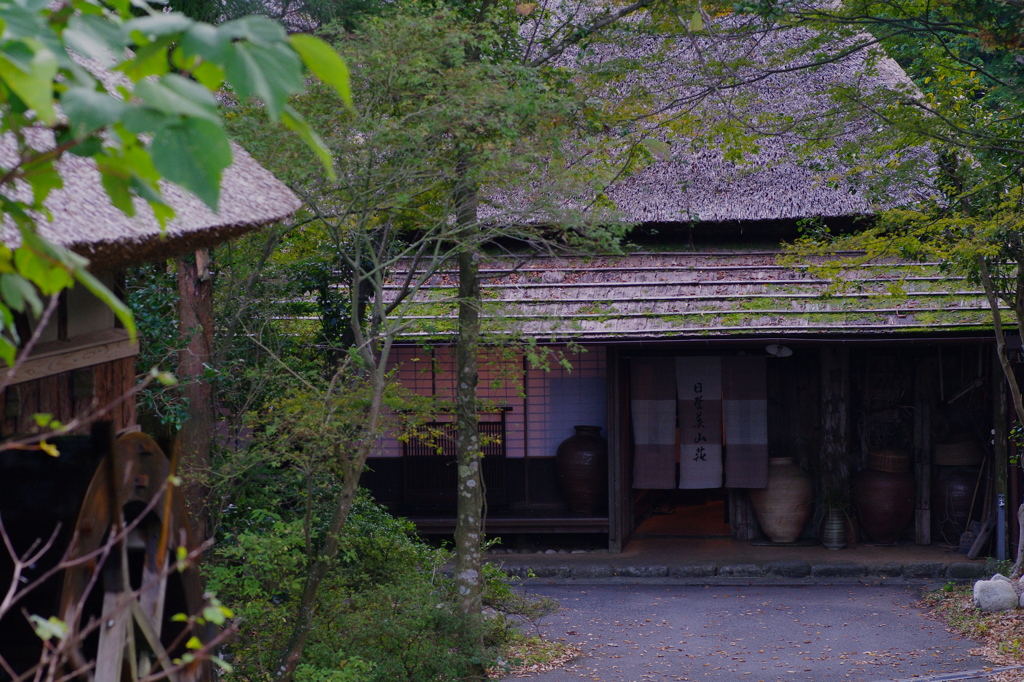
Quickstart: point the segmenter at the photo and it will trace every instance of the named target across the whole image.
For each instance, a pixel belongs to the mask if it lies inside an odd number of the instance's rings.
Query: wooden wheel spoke
[[[168,551],[178,537],[187,545],[188,535],[181,500],[164,495],[164,485],[170,473],[170,462],[151,438],[137,433],[119,438],[112,452],[95,474],[83,501],[70,554],[71,558],[86,557],[117,535],[118,529],[137,523],[128,536],[121,539],[107,557],[104,567],[92,562],[79,563],[65,573],[60,613],[73,629],[83,620],[82,607],[88,603],[91,581],[103,591],[98,640],[94,639],[95,667],[87,677],[94,682],[124,682],[143,679],[157,671],[173,682],[207,678],[205,666],[198,666],[195,675],[178,672],[167,647],[173,641],[178,648],[187,638],[178,637],[178,628],[164,628],[170,577],[181,587],[173,592],[177,597],[170,608],[195,614],[202,608],[202,588],[194,565],[181,573],[168,570]],[[86,662],[93,656],[90,646],[84,642],[70,655],[73,661]],[[97,569],[103,574],[92,578]]]

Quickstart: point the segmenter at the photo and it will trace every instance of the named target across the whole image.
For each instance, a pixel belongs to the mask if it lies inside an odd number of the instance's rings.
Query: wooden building
[[[180,495],[164,498],[171,462],[152,439],[138,432],[133,389],[138,381],[135,364],[140,345],[118,323],[109,307],[79,286],[62,292],[56,313],[40,331],[37,320],[23,319],[18,330],[23,341],[39,330],[39,340],[0,393],[0,439],[32,438],[40,430],[33,415],[45,413],[69,426],[81,418],[71,435],[51,440],[60,455],[53,458],[37,450],[0,448],[0,508],[6,548],[0,552],[0,586],[26,590],[0,621],[0,681],[31,671],[39,665],[43,642],[22,614],[59,618],[67,624],[69,634],[59,658],[43,661],[69,666],[98,680],[125,679],[137,670],[167,670],[185,653],[190,634],[208,641],[212,631],[174,620],[175,613],[201,613],[205,599],[197,566],[174,570],[166,563],[178,548],[192,552],[186,508]],[[44,238],[89,258],[89,269],[117,294],[125,268],[150,260],[162,260],[211,247],[227,239],[290,215],[300,205],[295,195],[237,146],[233,163],[223,174],[218,213],[211,212],[198,198],[164,182],[160,188],[177,216],[162,229],[147,205],[138,200],[135,217],[129,217],[110,204],[92,160],[65,154],[56,165],[64,185],[47,196],[48,216],[39,216],[38,231]],[[177,679],[210,679],[209,663],[174,673]],[[8,226],[0,228],[0,238],[9,248],[19,245],[20,234]],[[134,524],[123,541],[110,541],[126,520]],[[13,154],[0,140],[0,156]],[[65,570],[51,572],[67,559]],[[18,563],[31,555],[31,565]]]
[[[163,194],[177,215],[163,230],[146,203],[136,200],[136,216],[130,218],[109,203],[92,160],[65,154],[57,165],[65,186],[52,192],[45,203],[51,219],[39,221],[39,233],[46,239],[89,258],[89,269],[116,293],[124,268],[150,260],[163,260],[209,247],[289,215],[300,206],[296,196],[236,145],[234,164],[224,171],[219,209],[215,214],[197,197],[169,183],[161,183]],[[112,311],[80,286],[64,292],[57,311],[40,340],[0,398],[4,410],[0,437],[30,433],[36,429],[32,414],[47,413],[64,423],[113,403],[135,386],[138,345],[117,322]],[[118,430],[132,429],[137,422],[133,400],[118,401],[107,416]],[[19,243],[17,231],[9,227],[0,231],[0,239],[11,248]]]
[[[478,391],[491,408],[482,414],[488,534],[591,533],[619,551],[633,534],[754,538],[761,532],[750,510],[747,491],[763,487],[768,458],[791,455],[815,478],[816,510],[801,536],[816,538],[826,497],[847,495],[850,480],[877,448],[899,449],[912,455],[916,510],[900,537],[920,544],[956,539],[943,510],[932,509],[933,484],[947,474],[935,458],[936,446],[959,442],[989,463],[990,486],[971,469],[987,514],[999,493],[1007,493],[1004,385],[994,356],[990,317],[982,291],[931,263],[906,263],[893,259],[850,263],[836,271],[820,260],[787,258],[780,245],[809,225],[852,231],[882,210],[932,195],[929,150],[912,146],[892,153],[890,168],[917,162],[918,172],[875,177],[849,151],[874,145],[888,132],[867,115],[841,111],[823,92],[846,85],[869,91],[906,92],[910,82],[893,60],[853,54],[809,71],[773,69],[720,97],[702,98],[684,67],[692,49],[689,43],[661,51],[666,72],[646,79],[660,87],[673,115],[689,116],[710,129],[724,117],[746,117],[754,128],[766,122],[832,120],[831,137],[810,156],[797,123],[749,144],[742,161],[729,155],[728,144],[660,136],[670,149],[646,168],[613,184],[607,194],[636,229],[632,254],[579,257],[498,257],[480,266],[490,339],[513,341],[507,348],[495,347],[484,356]],[[440,442],[386,440],[364,479],[380,501],[412,517],[425,532],[450,532],[454,525],[453,440],[446,435]],[[418,393],[448,400],[452,394],[455,272],[440,273],[412,301],[406,315],[423,321],[422,332],[409,334],[394,361],[401,382]],[[556,448],[580,424],[600,426],[610,445],[606,509],[585,516],[569,513],[555,469]],[[709,435],[689,433],[686,383],[704,372],[720,381],[712,473],[696,471],[690,440]],[[487,208],[490,219],[504,220],[540,186],[494,191],[502,210]],[[513,342],[528,338],[569,361],[533,367]],[[750,54],[754,67],[772,39],[784,50],[806,36],[793,32],[765,38]]]

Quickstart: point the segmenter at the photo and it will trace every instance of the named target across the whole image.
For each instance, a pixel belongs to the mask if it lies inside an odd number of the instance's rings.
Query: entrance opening
[[[728,496],[725,487],[716,489],[696,490],[671,489],[667,490],[635,490],[634,500],[637,525],[633,538],[691,538],[730,537],[728,517]]]

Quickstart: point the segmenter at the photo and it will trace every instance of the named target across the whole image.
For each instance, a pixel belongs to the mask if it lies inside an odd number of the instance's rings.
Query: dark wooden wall
[[[136,424],[136,408],[134,398],[129,398],[113,404],[132,389],[136,382],[135,357],[128,357],[70,371],[56,374],[10,386],[0,395],[0,438],[39,431],[32,415],[45,412],[65,424],[74,419],[108,408],[108,412],[98,418],[112,420],[117,431]],[[75,430],[76,434],[88,432],[88,426]]]

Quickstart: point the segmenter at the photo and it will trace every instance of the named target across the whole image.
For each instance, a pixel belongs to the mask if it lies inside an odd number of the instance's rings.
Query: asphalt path
[[[530,676],[542,682],[682,680],[695,681],[881,681],[915,679],[970,680],[982,678],[959,671],[984,671],[986,660],[968,653],[977,643],[948,633],[941,623],[927,619],[916,604],[922,588],[854,585],[781,587],[775,586],[563,585],[530,585],[526,591],[553,598],[562,604],[559,612],[541,621],[540,628],[547,637],[577,644],[585,654],[563,669]]]

